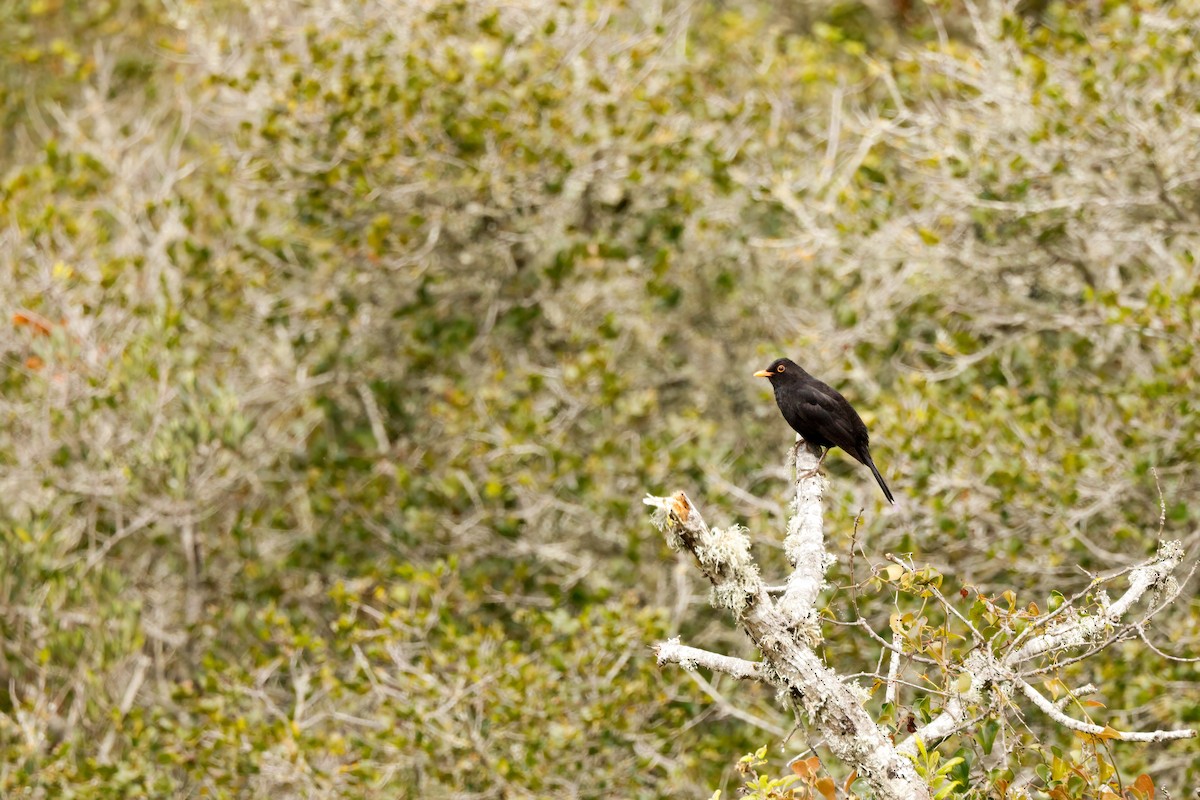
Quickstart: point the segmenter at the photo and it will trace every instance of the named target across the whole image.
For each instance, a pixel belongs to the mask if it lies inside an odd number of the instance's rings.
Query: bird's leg
[[[827,448],[820,448],[822,451],[817,463],[815,467],[797,476],[798,479],[805,479],[815,476],[819,471],[827,455],[831,448],[825,447]],[[796,446],[799,447],[799,441]]]

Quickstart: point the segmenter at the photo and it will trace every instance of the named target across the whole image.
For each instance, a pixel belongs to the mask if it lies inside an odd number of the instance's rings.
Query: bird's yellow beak
[[[772,375],[772,373],[766,370],[759,370],[753,374],[753,377],[762,378],[770,378]]]

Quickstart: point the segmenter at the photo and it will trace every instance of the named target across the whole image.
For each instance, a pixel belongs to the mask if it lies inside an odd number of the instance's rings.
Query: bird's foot
[[[824,448],[815,466],[811,469],[797,475],[797,480],[807,479],[816,476],[819,472],[828,453],[831,448]],[[799,452],[797,448],[794,455],[797,457]],[[803,442],[797,442],[798,448]]]

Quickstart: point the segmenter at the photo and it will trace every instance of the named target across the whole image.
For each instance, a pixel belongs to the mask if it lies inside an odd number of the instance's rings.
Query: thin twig
[[[1139,636],[1146,645],[1156,654],[1165,659],[1176,662],[1185,663],[1195,663],[1200,662],[1200,657],[1179,657],[1164,652],[1153,644],[1149,640],[1145,632],[1143,624],[1140,623],[1134,626]]]
[[[1110,727],[1080,721],[1068,716],[1060,710],[1026,681],[1017,678],[1016,684],[1031,702],[1059,724],[1071,730],[1094,735],[1105,735],[1125,741],[1158,742],[1168,740],[1194,738],[1197,732],[1189,729],[1173,730],[1163,730],[1144,732],[1130,732],[1116,731]]]

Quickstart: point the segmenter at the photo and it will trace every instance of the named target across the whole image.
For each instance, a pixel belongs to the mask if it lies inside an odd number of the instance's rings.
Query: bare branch
[[[1181,657],[1172,655],[1164,652],[1149,641],[1142,623],[1135,626],[1139,636],[1146,645],[1155,653],[1161,657],[1168,660],[1183,663],[1195,663],[1200,662],[1200,657]]]
[[[1006,665],[1013,666],[1054,651],[1090,645],[1106,634],[1107,629],[1121,620],[1131,607],[1149,591],[1165,585],[1184,556],[1182,544],[1178,541],[1170,541],[1160,544],[1158,555],[1131,571],[1129,581],[1130,587],[1123,596],[1103,609],[1101,613],[1062,624],[1032,639],[1019,649],[1008,654],[1005,658]]]
[[[901,651],[902,636],[899,631],[893,629],[893,648],[890,653],[889,664],[886,681],[885,702],[895,705],[897,696],[897,685],[899,681]]]
[[[884,639],[872,629],[866,619],[860,617],[853,621],[845,622],[837,620],[828,620],[829,622],[839,625],[860,627],[865,632],[886,651],[899,654],[917,662],[935,666],[941,666],[936,660],[916,653],[908,653],[898,646]]]
[[[678,637],[674,637],[654,647],[659,666],[671,663],[677,664],[687,670],[693,670],[701,667],[717,672],[721,672],[739,679],[767,680],[760,663],[715,653],[681,644]]]
[[[946,736],[967,726],[967,707],[982,700],[983,690],[1014,684],[1039,708],[1061,725],[1086,733],[1105,732],[1105,728],[1074,720],[1064,714],[1061,709],[1039,694],[1024,678],[1059,668],[1065,664],[1085,659],[1134,631],[1141,633],[1141,621],[1114,629],[1137,602],[1149,591],[1166,590],[1168,597],[1146,613],[1146,619],[1163,609],[1181,590],[1173,575],[1185,552],[1179,541],[1161,543],[1157,556],[1128,571],[1130,588],[1116,602],[1102,604],[1101,613],[1060,623],[998,659],[983,648],[973,651],[963,664],[972,678],[970,687],[947,701],[941,713],[899,746],[901,752],[911,754],[916,752],[915,740],[929,741]],[[1017,672],[1017,666],[1036,657],[1071,648],[1091,645],[1085,653],[1050,666]],[[1195,736],[1195,730],[1140,732],[1115,732],[1108,728],[1109,736],[1126,741],[1161,741]],[[1051,619],[1066,612],[1061,607],[1043,619]],[[1071,602],[1085,594],[1080,592]],[[949,604],[940,598],[944,606]]]
[[[1059,724],[1069,729],[1093,735],[1102,735],[1124,741],[1157,742],[1168,740],[1194,738],[1197,731],[1189,729],[1142,732],[1125,732],[1117,731],[1108,726],[1103,726],[1073,719],[1061,711],[1057,706],[1042,695],[1026,681],[1018,679],[1016,684],[1035,705]]]
[[[1055,701],[1055,706],[1062,710],[1071,702],[1095,693],[1099,691],[1098,687],[1093,684],[1089,683],[1067,693],[1067,694]]]

